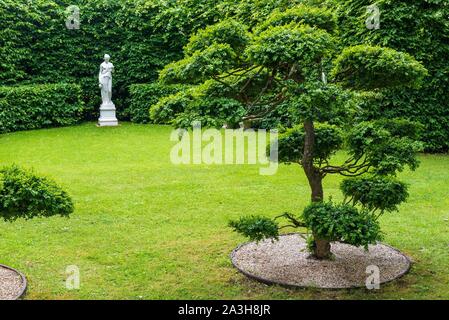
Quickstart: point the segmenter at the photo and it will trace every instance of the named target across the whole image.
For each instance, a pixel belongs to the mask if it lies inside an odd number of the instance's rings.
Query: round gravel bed
[[[0,265],[0,300],[15,300],[20,298],[24,293],[26,289],[26,279],[22,274],[15,270],[4,265]]]
[[[318,260],[311,257],[306,248],[306,241],[299,234],[287,234],[279,237],[279,241],[265,240],[258,243],[252,242],[241,245],[232,252],[231,259],[234,266],[245,275],[265,283],[289,286],[335,289],[365,287],[367,277],[373,274],[371,269],[366,270],[368,266],[377,266],[379,270],[380,285],[398,278],[408,272],[411,266],[411,262],[404,254],[389,246],[383,244],[369,245],[369,251],[339,242],[333,242],[331,250],[335,257],[332,261],[326,260]]]

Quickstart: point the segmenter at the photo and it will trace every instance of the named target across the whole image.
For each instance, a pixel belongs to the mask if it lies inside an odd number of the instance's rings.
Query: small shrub
[[[0,217],[7,221],[13,221],[19,218],[30,219],[34,217],[47,217],[55,215],[66,216],[73,212],[74,207],[71,199],[68,194],[64,191],[54,182],[48,178],[36,176],[33,172],[22,169],[16,166],[2,168],[0,171]]]
[[[271,238],[278,239],[279,233],[279,227],[277,223],[273,220],[266,217],[254,216],[248,216],[246,217],[242,217],[237,220],[229,222],[229,226],[235,231],[247,237],[252,241],[258,241],[262,240],[266,238]]]
[[[314,237],[331,241],[339,241],[356,246],[362,246],[367,249],[368,245],[374,243],[382,238],[379,224],[373,215],[363,210],[359,211],[354,206],[343,204],[334,204],[331,202],[314,202],[305,208],[303,212],[303,218],[305,223],[312,232]]]

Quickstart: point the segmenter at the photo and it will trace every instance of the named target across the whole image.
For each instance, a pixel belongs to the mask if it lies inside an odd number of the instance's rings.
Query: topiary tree
[[[420,150],[418,125],[405,119],[392,119],[355,123],[353,109],[357,102],[369,95],[381,95],[384,89],[404,86],[418,88],[427,70],[410,55],[384,47],[363,45],[343,48],[336,29],[336,22],[332,11],[301,5],[282,11],[275,11],[264,21],[250,29],[237,21],[225,20],[197,32],[186,46],[184,58],[166,66],[160,73],[160,80],[165,83],[182,83],[194,85],[187,90],[164,99],[176,101],[181,94],[184,98],[184,111],[179,111],[173,121],[175,125],[187,127],[196,120],[211,126],[210,115],[218,108],[214,102],[220,99],[227,105],[231,105],[215,124],[219,126],[238,115],[241,121],[252,122],[262,119],[277,110],[287,110],[297,125],[284,131],[279,138],[279,161],[301,165],[311,187],[311,203],[300,216],[285,212],[280,216],[288,221],[287,226],[309,229],[309,248],[315,257],[321,259],[331,258],[331,241],[341,241],[357,246],[367,246],[382,237],[377,219],[382,213],[397,210],[397,206],[407,198],[407,187],[395,177],[407,166],[414,170],[418,165],[415,153]],[[278,236],[281,226],[277,219],[250,216],[229,223],[235,230],[255,240]],[[346,177],[341,186],[345,199],[342,203],[324,202],[323,180],[328,174],[338,174]],[[336,164],[335,152],[344,148],[347,159]]]
[[[67,216],[73,212],[73,203],[68,194],[52,181],[47,178],[36,176],[33,172],[22,169],[16,166],[5,167],[0,170],[0,217],[6,221],[13,221],[19,218],[30,219],[36,217],[48,217],[56,215]]]

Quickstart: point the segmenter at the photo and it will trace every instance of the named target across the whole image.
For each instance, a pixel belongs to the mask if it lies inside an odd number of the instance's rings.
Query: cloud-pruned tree
[[[198,31],[185,47],[184,58],[168,65],[160,72],[160,81],[164,83],[179,83],[192,85],[189,89],[165,98],[165,104],[184,102],[173,123],[177,126],[188,127],[194,121],[202,121],[203,126],[220,126],[224,123],[254,122],[281,108],[288,111],[296,125],[281,134],[279,140],[279,161],[299,164],[303,169],[311,189],[311,204],[299,215],[285,213],[275,219],[251,216],[229,223],[235,230],[254,240],[277,236],[284,226],[307,229],[309,248],[317,259],[331,259],[331,241],[340,241],[364,247],[382,238],[378,219],[382,213],[397,210],[397,206],[407,198],[407,186],[396,178],[397,173],[408,167],[413,170],[417,168],[416,152],[422,147],[418,140],[420,126],[405,119],[390,119],[356,123],[352,113],[353,101],[371,94],[382,95],[382,90],[400,87],[418,88],[428,71],[409,54],[378,46],[363,45],[344,47],[338,35],[336,20],[331,11],[303,5],[299,5],[284,11],[275,11],[266,19],[251,28],[235,20],[227,19]],[[341,204],[324,200],[323,179],[332,173],[346,177],[341,186],[345,199]],[[335,153],[343,148],[348,159],[335,164]],[[279,217],[286,219],[287,225],[280,225]]]

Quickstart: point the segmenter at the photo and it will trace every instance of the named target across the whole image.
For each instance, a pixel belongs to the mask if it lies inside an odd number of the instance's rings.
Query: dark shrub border
[[[80,86],[75,84],[69,84],[62,83],[58,84],[32,85],[5,87],[0,87],[0,133],[43,128],[73,125],[79,122],[82,118],[83,109],[82,94]]]

